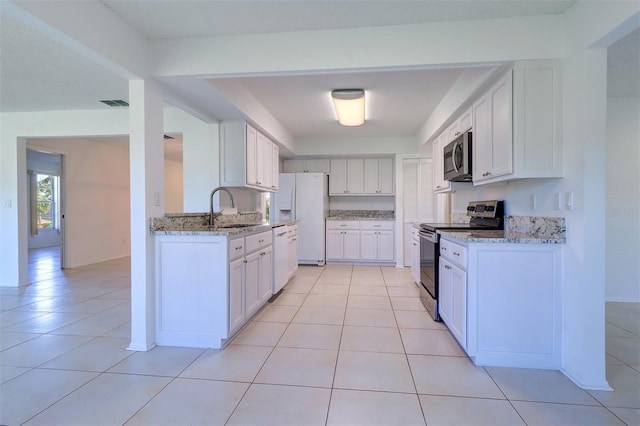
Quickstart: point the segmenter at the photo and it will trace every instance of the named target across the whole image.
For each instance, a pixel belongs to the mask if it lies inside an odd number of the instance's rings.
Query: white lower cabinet
[[[232,332],[240,328],[245,322],[247,316],[244,302],[245,282],[245,258],[241,258],[234,261],[230,262],[229,267],[229,331]]]
[[[389,262],[394,260],[394,224],[390,221],[362,221],[360,225],[361,229],[360,234],[360,240],[361,254],[360,259],[363,261],[374,261]]]
[[[156,327],[156,344],[163,346],[210,348],[221,348],[224,341],[230,338],[267,302],[272,292],[272,231],[231,239],[227,236],[187,236],[159,235],[155,236]]]
[[[361,221],[353,220],[328,220],[326,226],[326,248],[328,261],[356,263],[372,263],[385,264],[392,263],[395,259],[395,234],[393,221],[387,220],[365,220]]]
[[[352,230],[327,230],[326,235],[326,240],[327,260],[360,260],[360,231]]]
[[[467,314],[467,276],[466,271],[460,268],[443,258],[440,259],[439,266],[439,314],[453,335],[462,347],[466,348]]]
[[[476,365],[553,369],[561,369],[561,340],[562,330],[561,309],[561,266],[562,244],[469,243],[462,244],[442,236],[441,241],[441,255],[439,265],[439,312],[446,325]]]

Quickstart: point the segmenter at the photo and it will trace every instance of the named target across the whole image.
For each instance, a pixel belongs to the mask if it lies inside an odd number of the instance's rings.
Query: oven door
[[[438,265],[438,235],[434,232],[423,229],[419,231],[420,239],[420,298],[423,304],[432,316],[434,320],[439,320],[437,303],[438,297],[438,279],[437,275]]]

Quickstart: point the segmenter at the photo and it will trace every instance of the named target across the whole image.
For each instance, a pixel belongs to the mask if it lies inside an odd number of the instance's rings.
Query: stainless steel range
[[[436,321],[440,321],[438,310],[439,284],[438,270],[439,254],[440,249],[439,245],[440,235],[436,232],[440,230],[453,231],[484,230],[500,230],[504,228],[504,201],[492,200],[490,201],[474,201],[469,203],[467,207],[467,214],[470,218],[469,223],[420,223],[420,291],[420,297],[423,304]]]

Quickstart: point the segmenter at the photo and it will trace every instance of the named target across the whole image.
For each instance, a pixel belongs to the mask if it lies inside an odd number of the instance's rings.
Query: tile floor
[[[476,367],[468,360],[443,325],[432,321],[419,302],[408,269],[350,266],[302,267],[280,297],[266,307],[224,351],[159,346],[148,352],[126,351],[130,333],[129,258],[63,271],[55,269],[55,250],[34,250],[30,268],[32,285],[20,288],[1,288],[0,337],[0,425],[116,425],[127,424],[272,425],[336,424],[389,425],[640,425],[640,304],[607,303],[607,376],[615,392],[588,392],[577,387],[557,371]]]

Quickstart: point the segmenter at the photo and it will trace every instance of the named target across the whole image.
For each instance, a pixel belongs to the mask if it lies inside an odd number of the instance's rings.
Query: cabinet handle
[[[445,247],[441,247],[441,248],[443,251],[447,251],[447,248]]]
[[[458,256],[460,256],[460,253],[456,252],[453,252],[453,255]]]
[[[266,253],[267,252],[264,252],[260,253],[260,256],[264,256]]]
[[[452,268],[450,266],[446,265],[445,264],[445,269],[449,270]]]
[[[339,225],[342,227],[346,227],[348,225],[344,224]]]
[[[238,247],[236,247],[235,250],[240,250],[244,247],[240,246]]]
[[[413,246],[417,246],[417,244],[415,243],[413,243]]]
[[[437,184],[436,189],[438,189],[442,186],[438,185]]]
[[[264,240],[260,239],[262,240],[257,241],[260,243],[264,242]]]
[[[244,258],[243,263],[247,263],[247,260],[245,259]]]

